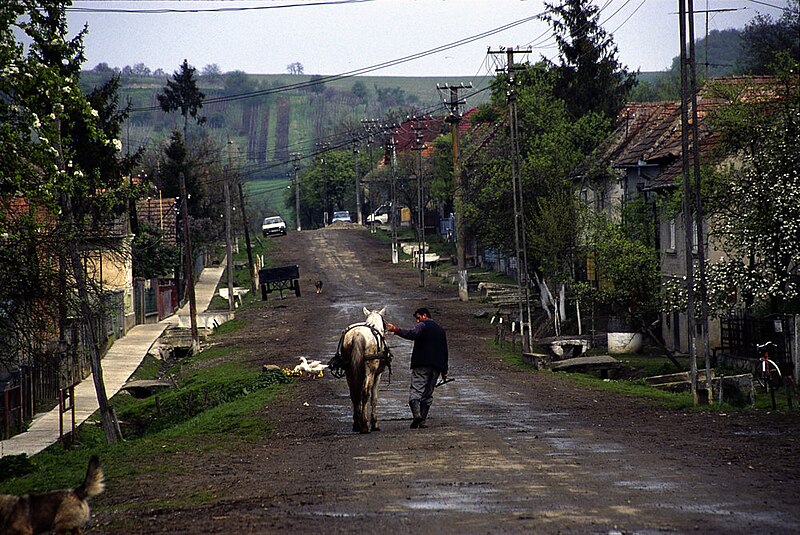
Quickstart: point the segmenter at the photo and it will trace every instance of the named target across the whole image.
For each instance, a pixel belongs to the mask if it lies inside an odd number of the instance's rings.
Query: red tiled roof
[[[631,103],[620,112],[615,130],[606,148],[601,151],[601,159],[616,167],[637,166],[640,162],[663,165],[656,178],[651,181],[651,186],[658,187],[672,186],[682,173],[681,107],[679,102]],[[710,130],[709,118],[713,116],[714,111],[728,102],[720,92],[720,88],[738,88],[737,98],[748,100],[771,100],[776,98],[775,88],[776,79],[772,77],[734,77],[715,80],[698,91],[697,104],[699,153],[705,158],[713,157],[719,142],[719,136]],[[690,167],[692,164],[692,155],[690,154]]]
[[[176,203],[174,198],[148,198],[138,200],[136,204],[137,216],[137,220],[146,222],[152,226],[164,230],[164,240],[171,245],[175,245],[176,227]]]

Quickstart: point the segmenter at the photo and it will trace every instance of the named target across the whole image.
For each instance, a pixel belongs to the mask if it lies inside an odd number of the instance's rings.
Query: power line
[[[187,13],[216,13],[233,12],[254,11],[278,9],[308,7],[371,2],[375,0],[325,0],[309,3],[297,3],[280,5],[260,6],[243,6],[219,8],[164,8],[144,9],[98,8],[66,7],[65,12],[86,13],[111,13],[134,14],[164,14]],[[78,1],[90,1],[88,0],[75,0]]]
[[[443,45],[403,57],[335,75],[316,77],[306,81],[273,88],[226,96],[205,99],[205,104],[229,102],[280,93],[292,90],[301,89],[325,83],[349,78],[401,64],[458,47],[507,30],[538,18],[539,14],[517,20],[481,33],[477,34]],[[131,112],[152,111],[159,110],[160,106],[150,106],[139,108],[133,108]]]

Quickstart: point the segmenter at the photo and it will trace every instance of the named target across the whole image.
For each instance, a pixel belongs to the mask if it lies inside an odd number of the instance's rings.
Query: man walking
[[[412,376],[410,389],[409,402],[413,418],[411,425],[411,429],[424,428],[427,417],[433,398],[433,392],[440,375],[446,381],[448,370],[448,349],[446,333],[442,327],[432,319],[428,308],[420,307],[413,313],[417,324],[411,329],[402,329],[390,323],[386,327],[388,331],[392,332],[405,339],[414,341],[411,359],[411,366]]]

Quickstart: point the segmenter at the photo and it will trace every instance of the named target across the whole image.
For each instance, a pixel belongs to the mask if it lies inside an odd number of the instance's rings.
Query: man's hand
[[[386,328],[387,331],[394,333],[396,333],[398,329],[396,326],[390,323],[387,323]]]
[[[441,374],[442,381],[446,381],[448,376],[448,374],[446,372]]]

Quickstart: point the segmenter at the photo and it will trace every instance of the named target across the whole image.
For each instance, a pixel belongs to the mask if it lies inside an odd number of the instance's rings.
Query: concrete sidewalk
[[[140,364],[151,348],[167,327],[173,325],[190,325],[188,303],[175,314],[155,324],[138,325],[129,330],[125,337],[115,341],[102,360],[103,377],[107,396],[109,399],[120,390]],[[36,454],[59,440],[60,432],[59,406],[49,412],[36,414],[28,430],[0,443],[0,457],[25,453],[29,456]],[[199,327],[217,325],[229,317],[227,311],[221,319],[219,314],[199,314],[207,310],[225,268],[221,266],[204,269],[195,285],[195,292]],[[99,408],[93,378],[91,374],[76,386],[74,400],[76,425],[80,425]],[[71,416],[69,412],[64,414],[64,424],[66,431],[71,427]]]

